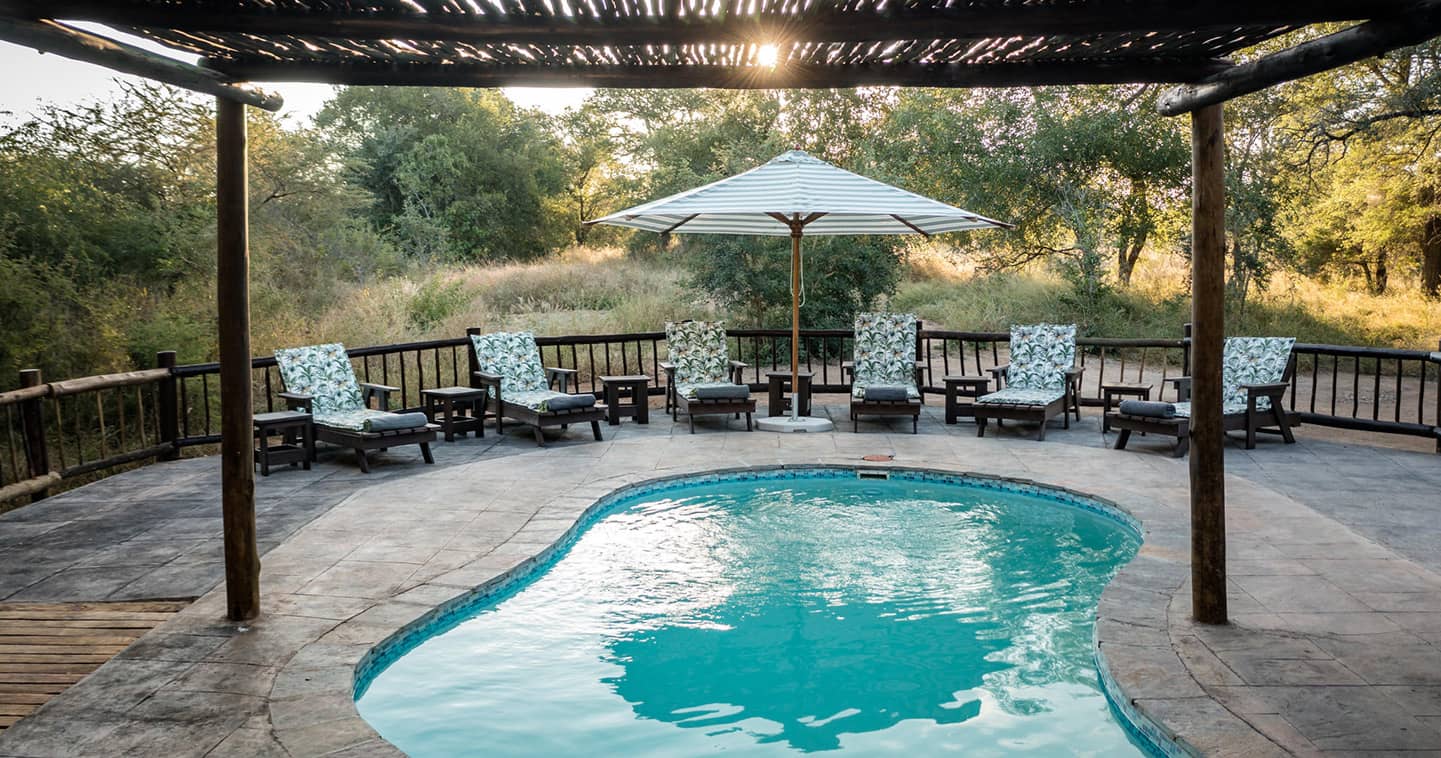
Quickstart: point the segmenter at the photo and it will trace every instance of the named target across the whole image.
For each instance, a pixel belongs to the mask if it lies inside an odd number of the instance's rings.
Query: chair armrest
[[[553,386],[558,384],[558,391],[564,393],[569,393],[569,387],[572,380],[578,376],[578,370],[558,367],[545,367],[547,382],[547,386]],[[575,382],[578,389],[578,378]]]
[[[281,392],[278,396],[286,401],[289,410],[303,409],[310,413],[312,408],[313,396],[308,394],[289,392]]]
[[[1008,375],[1009,363],[998,365],[986,370],[992,375],[992,379],[996,384],[997,389],[1001,389]]]
[[[368,408],[370,399],[374,397],[378,398],[379,410],[389,411],[389,395],[394,392],[398,392],[400,388],[386,385],[364,382],[360,382],[359,387],[361,388],[363,404]]]
[[[1289,390],[1289,384],[1282,382],[1276,383],[1252,384],[1241,385],[1247,392],[1248,400],[1260,397],[1267,397],[1276,399],[1283,395],[1288,388]]]
[[[741,361],[731,360],[729,363],[729,373],[732,384],[744,384],[744,370],[751,365]]]
[[[487,395],[492,395],[495,400],[498,408],[501,397],[501,376],[477,370],[472,373],[475,381],[480,388],[486,388],[492,391]]]

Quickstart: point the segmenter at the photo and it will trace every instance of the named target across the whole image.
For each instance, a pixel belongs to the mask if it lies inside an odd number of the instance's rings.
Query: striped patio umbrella
[[[800,298],[801,294],[801,236],[825,235],[916,234],[924,235],[989,228],[1012,228],[1011,224],[991,219],[845,170],[795,149],[741,174],[589,221],[665,233],[789,236],[792,240],[791,294],[792,300],[791,387],[797,388]],[[792,419],[800,403],[792,402]]]

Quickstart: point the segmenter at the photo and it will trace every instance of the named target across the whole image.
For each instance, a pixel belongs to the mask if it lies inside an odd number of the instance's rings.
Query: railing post
[[[161,460],[175,460],[180,457],[179,436],[179,418],[178,381],[175,375],[177,356],[176,351],[159,351],[157,355],[157,367],[169,370],[168,376],[160,381],[157,388],[157,401],[159,432],[160,440],[171,445],[172,450],[159,456]]]
[[[1191,371],[1190,367],[1191,363],[1191,347],[1193,327],[1192,322],[1187,322],[1183,324],[1183,357],[1182,376],[1190,376]]]
[[[22,401],[19,405],[29,477],[34,478],[47,475],[50,471],[44,419],[44,401],[41,397]],[[20,386],[24,388],[39,386],[42,382],[42,374],[40,369],[26,369],[19,372]],[[42,489],[31,495],[31,502],[43,499],[48,495],[47,491]]]
[[[482,329],[478,327],[470,327],[466,329],[467,339],[467,343],[464,348],[467,356],[469,369],[467,373],[468,381],[468,385],[473,388],[479,388],[479,383],[474,374],[480,369],[473,342],[469,339],[471,336],[482,335]],[[577,375],[577,385],[579,381],[579,375]]]

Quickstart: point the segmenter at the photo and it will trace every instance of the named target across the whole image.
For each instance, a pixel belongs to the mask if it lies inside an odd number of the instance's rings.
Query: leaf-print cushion
[[[1019,389],[1042,390],[1063,390],[1066,382],[1066,372],[1074,366],[1076,325],[1035,324],[1031,325],[1013,325],[1011,329],[1010,363],[1006,373],[1007,386]]]
[[[551,400],[560,397],[569,397],[569,395],[547,389],[507,393],[502,386],[505,403],[526,407],[539,413],[547,413],[549,409],[548,405]]]
[[[730,384],[729,362],[724,321],[666,322],[666,330],[669,360],[675,367],[674,381],[678,387],[725,383]]]
[[[318,345],[276,350],[274,353],[283,382],[288,392],[310,395],[312,399],[312,413],[318,416],[331,413],[359,410],[365,408],[358,382],[344,346],[338,342]]]
[[[427,424],[425,414],[415,413],[398,414],[390,412],[366,408],[315,414],[313,420],[318,425],[355,431],[370,432],[375,430],[371,427],[380,419],[384,419],[383,426],[387,430],[423,427]],[[399,419],[405,419],[408,421],[396,423]]]
[[[857,315],[854,328],[855,338],[853,380],[853,397],[863,397],[865,387],[875,385],[905,386],[911,398],[920,398],[919,391],[915,385],[915,374],[917,319],[914,314],[878,313],[863,313]]]
[[[472,335],[471,339],[480,371],[501,377],[501,392],[505,401],[512,402],[521,393],[550,390],[533,333],[527,332],[508,333],[497,332],[483,335]]]
[[[1246,408],[1247,396],[1245,385],[1278,383],[1283,379],[1295,342],[1295,338],[1261,337],[1233,337],[1225,340],[1223,351],[1222,400],[1225,413],[1231,413],[1238,409],[1243,412]],[[1270,398],[1257,398],[1257,410],[1269,410]]]
[[[1037,405],[1044,406],[1063,398],[1065,393],[1063,389],[1031,389],[1008,387],[1001,390],[977,398],[975,402],[985,404]]]

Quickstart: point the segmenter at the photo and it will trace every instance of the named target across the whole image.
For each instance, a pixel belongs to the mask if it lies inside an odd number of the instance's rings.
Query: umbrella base
[[[825,432],[832,431],[834,426],[830,419],[804,416],[795,418],[787,417],[777,417],[761,418],[756,421],[757,430],[764,431],[786,433],[815,432]]]

